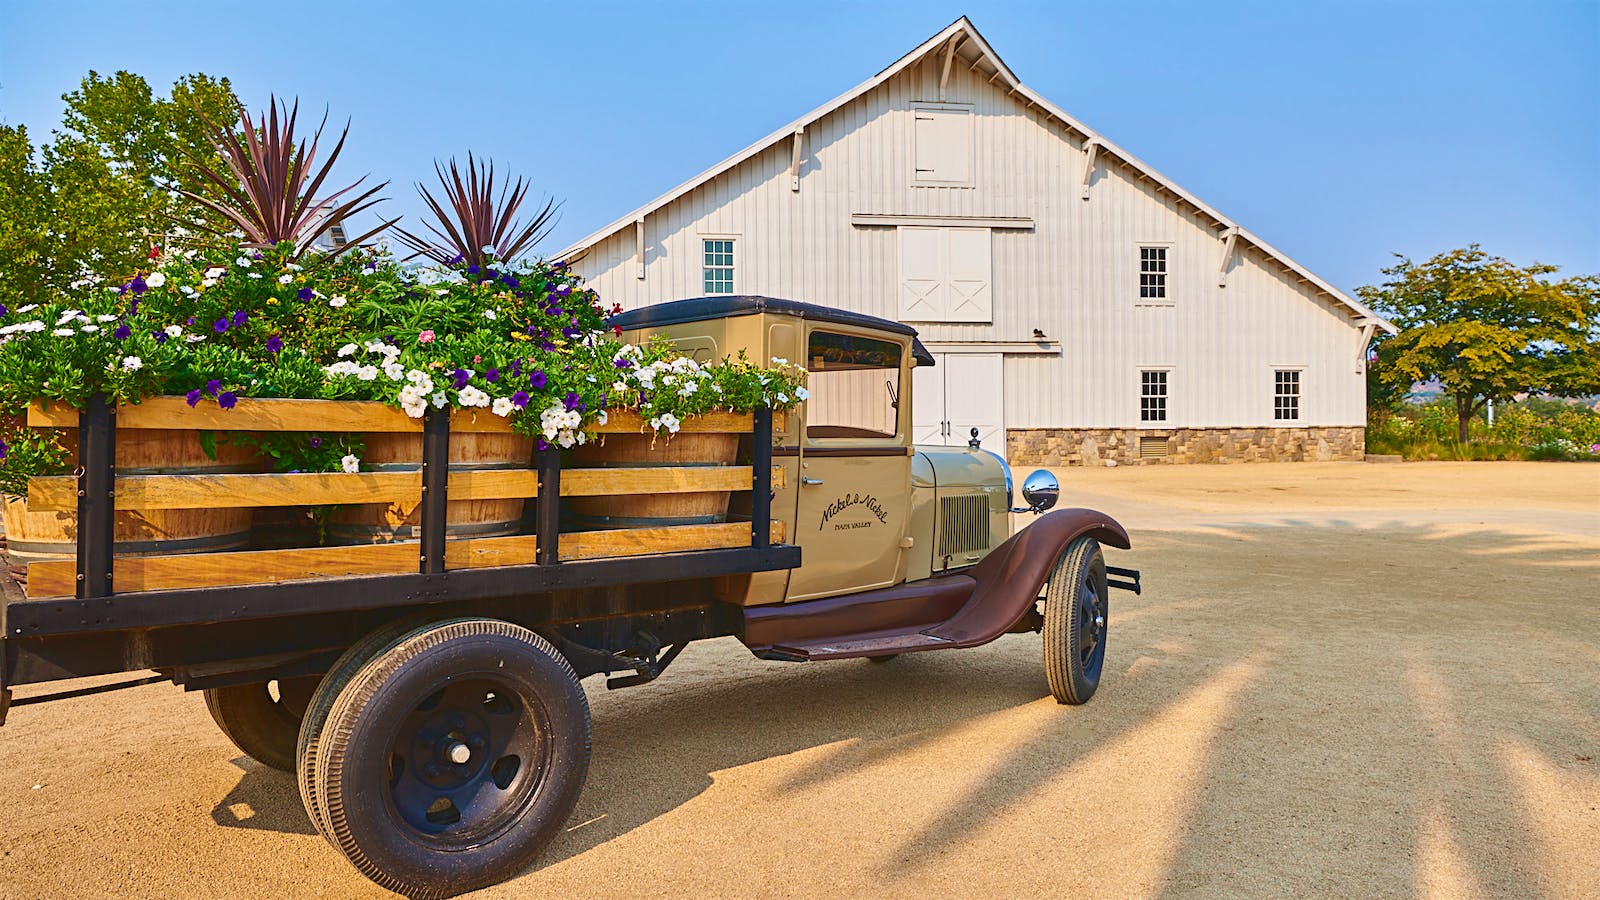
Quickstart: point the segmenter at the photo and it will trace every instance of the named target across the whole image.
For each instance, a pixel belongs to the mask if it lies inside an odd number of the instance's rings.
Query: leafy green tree
[[[1381,270],[1389,279],[1379,285],[1363,287],[1358,292],[1368,303],[1388,313],[1401,332],[1377,343],[1373,365],[1379,382],[1389,388],[1407,389],[1416,382],[1437,379],[1455,406],[1459,442],[1467,442],[1469,422],[1489,400],[1505,400],[1520,394],[1546,393],[1558,396],[1580,396],[1600,391],[1600,275],[1555,278],[1558,267],[1538,263],[1519,267],[1500,257],[1491,257],[1475,244],[1416,263],[1402,256],[1398,265]]]
[[[142,77],[121,71],[107,78],[91,71],[76,90],[63,96],[66,105],[62,124],[43,147],[33,147],[24,128],[0,126],[0,245],[0,302],[15,304],[46,301],[86,276],[127,277],[146,263],[149,248],[193,207],[174,192],[195,185],[188,154],[214,161],[217,152],[206,136],[205,119],[225,122],[235,115],[236,102],[228,81],[199,74],[178,79],[168,97],[156,97]]]

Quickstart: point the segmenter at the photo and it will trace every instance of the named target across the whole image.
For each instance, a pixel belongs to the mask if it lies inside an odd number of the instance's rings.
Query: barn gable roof
[[[1254,247],[1306,283],[1348,309],[1358,325],[1371,326],[1395,334],[1394,326],[1353,297],[1348,295],[1193,195],[1156,170],[1074,118],[1021,82],[964,15],[868,80],[753,143],[692,178],[572,244],[557,256],[568,260],[684,196],[780,142],[791,139],[796,132],[851,103],[932,54],[944,54],[946,67],[958,58],[974,70],[986,73],[990,81],[1004,84],[1009,94],[1029,108],[1037,108],[1086,142],[1097,145],[1097,156],[1120,164],[1152,182],[1208,220],[1222,239],[1231,236]]]

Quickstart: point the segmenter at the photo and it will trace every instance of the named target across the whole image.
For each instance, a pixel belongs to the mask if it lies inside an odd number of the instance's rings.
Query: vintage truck
[[[709,297],[650,306],[613,319],[634,342],[665,335],[692,358],[800,359],[809,370],[809,397],[794,412],[688,421],[679,436],[722,430],[739,434],[736,465],[666,463],[576,469],[555,450],[538,451],[529,468],[485,473],[454,471],[451,439],[505,426],[432,413],[420,424],[377,404],[244,400],[225,417],[158,400],[114,411],[98,400],[82,411],[33,409],[30,425],[78,429],[77,474],[34,481],[30,503],[77,513],[76,559],[33,565],[26,586],[6,578],[0,680],[0,723],[8,707],[167,680],[203,693],[214,720],[244,754],[295,775],[313,825],[369,879],[409,896],[448,896],[500,881],[527,867],[573,811],[590,763],[590,717],[580,679],[602,673],[612,689],[657,678],[691,641],[733,635],[761,659],[797,663],[977,647],[1010,632],[1042,632],[1045,681],[1058,702],[1079,705],[1095,694],[1105,661],[1109,587],[1138,591],[1138,572],[1107,566],[1101,547],[1129,548],[1126,531],[1107,515],[1084,509],[1052,510],[1060,489],[1048,471],[1028,476],[1017,507],[1008,465],[973,439],[967,447],[913,447],[909,419],[913,367],[934,363],[908,326],[836,309],[762,297]],[[408,490],[420,505],[420,542],[362,547],[259,550],[164,558],[115,556],[113,521],[119,510],[356,501]],[[117,474],[117,435],[164,429],[305,429],[420,432],[422,467],[415,475]],[[730,499],[713,521],[631,515],[573,530],[571,508],[619,497],[723,492]],[[531,498],[528,535],[446,539],[452,498]],[[14,686],[146,669],[155,676],[12,699]],[[638,432],[644,425],[617,416],[603,432]],[[1012,514],[1038,515],[1012,535]]]

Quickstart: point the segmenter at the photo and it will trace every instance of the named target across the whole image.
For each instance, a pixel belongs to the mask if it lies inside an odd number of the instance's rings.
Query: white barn
[[[963,17],[869,80],[570,246],[560,253],[606,300],[629,307],[710,294],[765,295],[834,306],[913,324],[939,365],[915,370],[913,425],[918,443],[964,443],[971,427],[1015,464],[1361,458],[1364,449],[1366,348],[1374,330],[1389,323],[1031,90],[1015,76],[968,20]]]

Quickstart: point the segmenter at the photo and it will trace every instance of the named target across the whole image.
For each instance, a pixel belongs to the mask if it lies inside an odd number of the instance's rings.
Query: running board
[[[810,661],[881,656],[954,647],[954,641],[917,631],[874,635],[844,640],[823,640],[776,646],[771,649],[788,656]]]

